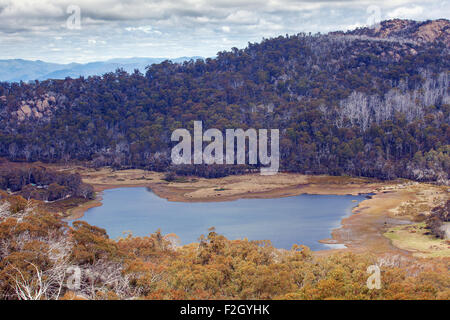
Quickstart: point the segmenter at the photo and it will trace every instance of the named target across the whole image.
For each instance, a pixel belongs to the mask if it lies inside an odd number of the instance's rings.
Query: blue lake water
[[[103,192],[102,206],[89,209],[81,219],[91,224],[105,229],[111,238],[123,236],[125,232],[130,232],[136,236],[146,236],[160,228],[163,234],[174,233],[178,235],[182,244],[197,242],[200,235],[208,233],[208,228],[215,227],[217,232],[231,239],[270,240],[275,247],[290,249],[294,243],[307,245],[313,250],[319,250],[339,247],[339,245],[320,244],[318,240],[330,238],[332,230],[339,227],[343,218],[351,214],[351,209],[366,197],[362,195],[356,196],[347,195],[343,196],[329,195],[302,195],[282,198],[266,199],[242,199],[234,201],[193,203],[171,202],[157,196],[147,188],[139,187],[137,188],[120,188],[107,190]]]

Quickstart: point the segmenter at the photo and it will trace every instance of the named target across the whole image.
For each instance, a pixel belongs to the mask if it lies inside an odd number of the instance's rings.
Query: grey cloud
[[[107,0],[0,0],[0,58],[15,58],[38,59],[60,62],[83,62],[117,57],[134,56],[159,56],[174,57],[183,55],[190,56],[212,56],[217,52],[234,46],[243,47],[249,42],[260,41],[262,37],[269,37],[289,33],[341,30],[365,24],[369,15],[366,10],[371,5],[379,5],[382,19],[403,15],[422,13],[423,19],[434,18],[449,18],[450,6],[449,1],[430,0],[420,1],[399,0],[363,1],[351,0],[194,0],[135,0],[131,1]],[[69,5],[78,5],[81,11],[81,30],[71,30],[66,28],[66,21],[69,16],[66,10]],[[422,12],[417,7],[423,8]]]

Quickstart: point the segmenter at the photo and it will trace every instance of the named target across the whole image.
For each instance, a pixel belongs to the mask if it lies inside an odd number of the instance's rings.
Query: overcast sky
[[[301,32],[323,32],[352,29],[380,19],[403,18],[422,20],[450,17],[450,0],[425,0],[419,1],[397,0],[366,1],[346,0],[171,0],[33,0],[0,0],[0,59],[18,58],[62,63],[95,61],[124,57],[162,57],[173,58],[183,56],[195,56],[212,57],[219,51],[234,47],[243,48],[250,42],[258,42],[263,38]]]

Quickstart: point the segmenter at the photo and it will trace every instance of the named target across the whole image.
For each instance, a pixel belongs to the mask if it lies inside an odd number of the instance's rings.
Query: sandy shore
[[[290,196],[302,194],[334,194],[338,195],[370,193],[375,192],[384,186],[392,184],[371,179],[327,176],[323,175],[314,176],[291,173],[281,173],[271,176],[264,176],[257,174],[251,174],[211,179],[192,177],[183,178],[183,182],[168,182],[164,180],[164,173],[153,172],[136,169],[115,171],[109,168],[104,168],[97,170],[80,167],[70,167],[59,170],[81,173],[83,181],[92,185],[96,191],[102,191],[106,189],[122,187],[149,187],[159,196],[172,201],[190,202],[221,201],[227,201],[242,198],[264,198]]]
[[[404,255],[408,255],[418,250],[405,250],[411,248],[403,247],[398,247],[389,239],[383,234],[388,230],[397,226],[414,224],[421,214],[427,215],[432,207],[437,205],[449,197],[445,187],[441,187],[432,185],[415,183],[409,183],[405,184],[399,184],[390,186],[386,186],[370,198],[361,202],[353,211],[354,214],[342,220],[342,227],[332,232],[332,237],[340,243],[345,244],[348,248],[358,252],[369,251],[376,254],[389,253]],[[429,248],[428,252],[433,251],[435,248]],[[435,250],[441,250],[439,247]]]

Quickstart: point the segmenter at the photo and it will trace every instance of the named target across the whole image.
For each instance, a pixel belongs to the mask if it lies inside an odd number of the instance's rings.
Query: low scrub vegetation
[[[3,200],[0,207],[0,299],[251,299],[450,299],[450,280],[448,276],[448,261],[435,262],[432,269],[426,265],[402,260],[380,260],[374,256],[363,254],[344,253],[321,257],[315,255],[305,246],[293,246],[291,250],[278,250],[266,241],[230,240],[210,229],[208,235],[200,237],[198,243],[177,247],[175,235],[163,235],[158,231],[146,237],[127,236],[118,240],[109,239],[105,230],[77,220],[71,227],[56,215],[33,209],[29,201],[15,197],[9,201]],[[381,289],[371,290],[366,286],[368,265],[378,264],[381,269]]]

